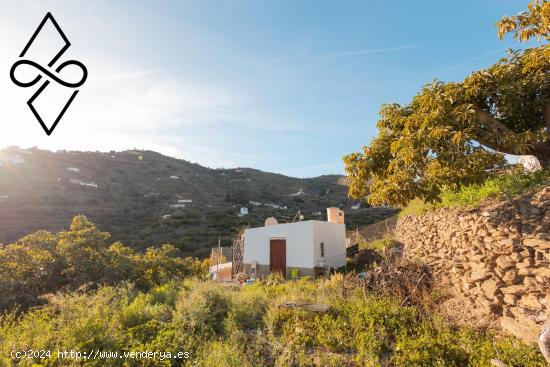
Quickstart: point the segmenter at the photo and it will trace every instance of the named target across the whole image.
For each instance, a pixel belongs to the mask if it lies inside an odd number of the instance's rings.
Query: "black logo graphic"
[[[24,88],[31,87],[41,81],[44,75],[53,81],[65,87],[72,88],[77,88],[83,85],[87,78],[88,73],[86,68],[81,62],[74,60],[69,60],[60,64],[53,70],[55,74],[50,70],[67,49],[71,46],[71,44],[54,18],[51,13],[48,12],[18,57],[23,58],[48,20],[51,22],[63,40],[64,45],[51,60],[48,64],[46,68],[31,60],[21,59],[13,64],[10,71],[10,79],[17,85]],[[27,102],[27,104],[48,136],[51,134],[80,90],[75,90],[67,101],[50,128],[45,123],[33,105],[33,103],[47,87],[51,81],[45,80],[38,89]],[[56,75],[69,65],[74,65],[80,68],[82,72],[82,77],[78,82],[74,83],[66,82]],[[15,69],[21,65],[28,65],[34,67],[38,72],[35,78],[27,82],[21,82],[15,76]]]

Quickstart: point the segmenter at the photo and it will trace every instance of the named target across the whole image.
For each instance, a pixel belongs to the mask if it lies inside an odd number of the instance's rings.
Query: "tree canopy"
[[[207,262],[188,257],[184,259],[177,248],[169,244],[162,245],[160,248],[150,247],[143,253],[138,253],[118,242],[109,245],[107,241],[111,235],[107,232],[102,232],[84,216],[80,215],[73,218],[69,229],[55,234],[45,231],[40,231],[26,236],[14,244],[0,245],[0,306],[0,310],[18,305],[24,307],[40,303],[40,296],[64,289],[74,290],[84,286],[93,288],[102,285],[117,284],[123,281],[133,283],[139,289],[148,289],[175,279],[204,274],[207,269]]]
[[[378,124],[378,136],[360,152],[353,153],[344,157],[350,184],[350,196],[361,199],[368,197],[370,204],[404,204],[416,197],[435,202],[443,188],[456,188],[463,183],[478,179],[505,163],[505,154],[524,154],[536,156],[544,167],[548,167],[550,163],[550,45],[543,44],[538,47],[528,48],[522,51],[509,51],[508,55],[489,68],[472,73],[464,81],[447,83],[436,81],[427,85],[406,106],[394,103],[382,105]],[[512,32],[519,41],[526,41],[532,38],[549,39],[550,3],[545,0],[529,3],[529,12],[512,17],[504,17],[498,24],[498,35],[503,37],[505,33]]]

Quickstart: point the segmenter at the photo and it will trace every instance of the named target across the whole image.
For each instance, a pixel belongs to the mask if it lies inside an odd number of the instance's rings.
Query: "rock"
[[[514,269],[512,269],[507,271],[502,275],[501,279],[504,283],[504,284],[508,286],[516,284],[518,281],[518,270]]]
[[[505,294],[503,300],[503,302],[509,305],[511,305],[515,306],[517,303],[517,298],[515,295],[511,294]]]
[[[523,256],[519,253],[518,252],[514,252],[511,256],[510,254],[511,261],[512,260],[516,262],[521,262],[523,260]]]
[[[518,274],[520,276],[530,276],[534,274],[535,269],[533,268],[521,268],[523,269],[519,269]]]
[[[525,287],[531,287],[536,289],[538,285],[535,278],[531,276],[527,276],[523,278],[523,283]]]
[[[497,280],[491,279],[485,281],[481,283],[481,288],[486,295],[487,297],[492,298],[496,295],[498,288]]]
[[[542,307],[542,306],[537,297],[533,295],[529,294],[521,297],[521,298],[518,302],[519,306],[524,308],[539,311]]]
[[[528,268],[533,267],[534,263],[534,261],[533,260],[529,258],[530,259],[526,259],[521,262],[516,263],[515,265],[517,269]]]
[[[504,247],[512,247],[514,244],[514,240],[510,238],[506,238],[508,239],[503,239],[499,241],[499,244]]]
[[[487,279],[491,277],[491,274],[489,270],[484,267],[478,267],[473,269],[471,274],[470,277],[472,281],[481,281]]]
[[[504,316],[500,318],[500,324],[502,328],[513,335],[522,340],[526,343],[530,344],[537,341],[539,334],[540,326],[533,321],[526,317],[522,317],[521,319]]]
[[[509,367],[505,363],[497,359],[491,359],[491,365],[495,367]]]
[[[546,277],[550,277],[550,268],[546,267],[542,268],[537,268],[533,270],[533,273],[538,276]]]
[[[504,287],[500,288],[500,291],[504,294],[508,294],[517,295],[515,296],[521,295],[525,293],[525,287],[522,285],[511,285],[513,286]]]
[[[499,269],[504,270],[515,267],[515,262],[511,260],[508,256],[499,256],[496,260],[496,265]]]
[[[534,247],[545,250],[546,249],[550,249],[550,240],[538,238],[527,238],[523,240],[523,244],[527,246]]]

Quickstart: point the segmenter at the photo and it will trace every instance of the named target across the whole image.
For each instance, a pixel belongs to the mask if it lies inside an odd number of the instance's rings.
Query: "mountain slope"
[[[224,244],[229,244],[231,237],[243,225],[260,226],[268,216],[274,216],[280,221],[290,221],[300,209],[306,218],[322,219],[316,212],[324,214],[325,208],[331,206],[349,208],[356,203],[347,198],[347,189],[342,176],[333,175],[302,179],[247,168],[229,169],[212,169],[149,151],[131,151],[104,153],[94,152],[53,152],[35,149],[8,148],[0,151],[0,243],[7,243],[38,229],[56,231],[68,226],[72,215],[84,214],[113,235],[113,240],[120,240],[129,245],[138,248],[172,242],[186,254],[205,255],[221,236]],[[238,216],[241,205],[249,208],[249,215]]]

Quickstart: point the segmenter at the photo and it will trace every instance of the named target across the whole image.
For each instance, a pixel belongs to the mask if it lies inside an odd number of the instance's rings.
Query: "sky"
[[[147,149],[215,168],[248,167],[299,177],[344,173],[343,156],[359,150],[376,136],[376,124],[381,105],[390,102],[407,104],[423,85],[434,80],[459,81],[473,71],[490,65],[505,55],[508,48],[521,48],[512,38],[498,40],[495,23],[504,15],[513,15],[526,8],[527,0],[465,0],[339,1],[305,0],[249,1],[238,0],[196,1],[50,1],[0,1],[0,125],[0,148],[10,146],[96,151]],[[27,88],[18,87],[10,80],[9,71],[47,11],[51,12],[71,42],[71,46],[54,66],[66,60],[78,60],[87,66],[88,78],[52,135],[45,134],[26,104],[39,85]],[[50,122],[73,91],[52,83],[36,102]],[[45,28],[26,56],[45,66],[53,49],[58,50],[59,40],[51,26]],[[62,73],[64,78],[79,78],[78,69],[67,67]],[[37,71],[31,68],[24,75],[36,75]]]

